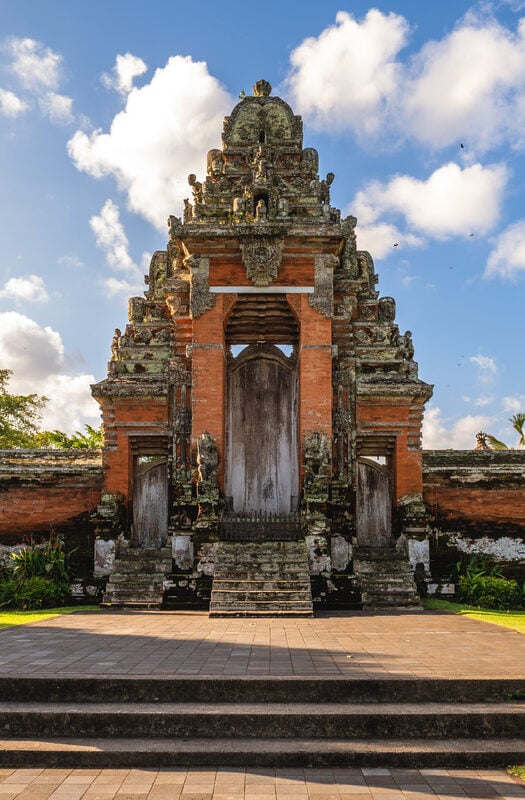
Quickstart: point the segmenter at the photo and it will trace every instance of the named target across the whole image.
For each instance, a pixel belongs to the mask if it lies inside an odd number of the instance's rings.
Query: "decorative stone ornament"
[[[253,95],[257,97],[267,97],[270,95],[272,88],[269,82],[263,79],[260,79],[254,84],[253,89]]]
[[[243,263],[245,267],[247,276],[254,286],[267,287],[276,279],[281,264],[282,256],[283,239],[270,236],[253,236],[240,244]]]

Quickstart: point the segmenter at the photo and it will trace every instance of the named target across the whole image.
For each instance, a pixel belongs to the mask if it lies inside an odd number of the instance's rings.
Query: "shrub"
[[[467,603],[491,609],[507,610],[521,607],[523,597],[518,583],[514,580],[509,580],[498,576],[482,575],[464,575],[459,578],[458,591],[458,599]]]
[[[36,609],[62,605],[70,599],[68,567],[69,554],[65,552],[64,545],[60,539],[53,538],[41,544],[24,547],[9,554],[0,571],[0,606],[24,609]]]
[[[0,584],[0,605],[25,610],[55,607],[66,603],[70,597],[70,589],[68,584],[39,576],[35,576],[20,580],[13,579],[4,581]]]

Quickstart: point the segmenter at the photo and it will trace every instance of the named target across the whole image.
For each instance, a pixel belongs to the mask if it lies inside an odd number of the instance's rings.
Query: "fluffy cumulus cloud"
[[[525,221],[522,220],[509,226],[499,234],[495,241],[495,245],[488,258],[486,269],[484,274],[485,278],[499,277],[510,279],[516,278],[525,271]]]
[[[202,173],[204,166],[203,153],[218,144],[217,139],[223,117],[231,108],[233,99],[209,73],[205,63],[192,61],[190,57],[175,56],[169,59],[165,67],[156,71],[150,83],[140,88],[133,89],[127,97],[126,106],[114,119],[108,134],[98,130],[90,134],[78,130],[68,144],[69,153],[77,168],[95,177],[110,175],[116,179],[119,188],[127,193],[129,208],[154,224],[160,230],[166,230],[166,214],[170,212],[180,213],[183,198],[188,196],[189,186],[179,177],[193,172]]]
[[[148,68],[144,61],[128,52],[123,55],[117,55],[115,64],[113,68],[112,74],[103,73],[101,80],[103,84],[106,88],[113,89],[124,95],[129,93],[133,87],[133,82],[135,78],[145,73]]]
[[[93,375],[88,374],[74,375],[66,368],[64,347],[60,334],[49,326],[43,327],[27,316],[14,312],[0,313],[0,364],[14,372],[9,386],[12,392],[24,394],[35,393],[46,396],[49,401],[43,414],[42,425],[45,429],[59,429],[71,433],[83,427],[85,421],[98,426],[100,417],[98,406],[91,396],[89,385],[95,380]]]
[[[402,60],[402,50],[409,40],[409,26],[404,17],[371,9],[361,21],[344,11],[338,12],[335,23],[322,31],[318,36],[305,39],[290,55],[291,66],[287,84],[292,101],[308,122],[326,130],[343,129],[352,130],[361,138],[376,133],[384,137],[413,138],[433,148],[440,148],[466,140],[471,152],[483,152],[505,141],[522,149],[525,145],[525,20],[521,20],[515,32],[503,26],[487,13],[468,12],[451,32],[438,41],[427,42],[413,58]]]
[[[334,25],[323,30],[319,36],[307,38],[290,54],[291,70],[287,83],[292,102],[309,123],[320,128],[353,128],[356,132],[369,133],[377,129],[384,114],[388,99],[394,95],[400,78],[400,66],[395,57],[408,41],[408,24],[404,18],[394,13],[385,14],[372,8],[360,22],[344,10],[337,13]]]
[[[359,221],[356,230],[358,248],[362,250],[367,250],[373,254],[374,258],[383,259],[393,252],[396,247],[421,247],[424,243],[420,237],[407,232],[401,232],[395,225],[384,222],[380,222],[362,225]]]
[[[93,216],[90,220],[90,225],[95,237],[97,244],[104,252],[107,263],[114,270],[123,274],[122,278],[118,279],[112,276],[105,280],[105,285],[111,296],[122,293],[127,295],[141,292],[143,288],[143,282],[142,271],[133,260],[129,253],[129,243],[123,226],[120,220],[119,208],[109,198],[105,203],[99,215]]]
[[[12,37],[5,42],[4,49],[12,59],[10,68],[20,83],[26,90],[35,92],[40,91],[51,91],[56,89],[60,82],[62,74],[62,56],[56,53],[41,43],[29,38],[20,38]]]
[[[9,117],[15,118],[28,109],[28,104],[11,91],[5,90],[0,88],[0,114]]]
[[[18,301],[26,301],[40,303],[44,303],[50,300],[43,278],[33,274],[23,277],[9,279],[0,291],[0,298],[11,299]]]
[[[409,232],[405,235],[405,244],[416,246],[421,244],[420,235],[441,239],[457,236],[469,236],[471,232],[486,233],[497,223],[500,213],[503,193],[508,177],[507,169],[501,164],[483,167],[480,163],[464,168],[454,163],[448,163],[432,173],[428,179],[422,180],[406,175],[398,175],[386,183],[372,181],[358,193],[349,208],[357,217],[364,230],[374,232],[379,246],[378,257],[394,244],[402,236],[397,229],[380,217],[403,216]],[[360,227],[357,232],[360,243],[362,235]]]
[[[423,425],[423,449],[462,449],[473,450],[476,444],[476,434],[481,431],[489,429],[493,421],[490,417],[482,415],[467,415],[455,421],[444,419],[441,410],[437,407],[426,409]]]
[[[483,151],[506,140],[521,147],[525,144],[523,129],[524,116],[523,95],[525,88],[525,20],[521,20],[516,32],[510,31],[491,18],[479,18],[470,12],[451,34],[440,41],[428,42],[412,62],[403,90],[403,120],[412,136],[435,147],[444,147],[465,138],[474,150]]]
[[[14,117],[29,107],[29,100],[35,100],[42,113],[54,124],[67,124],[73,121],[73,102],[71,98],[57,92],[63,80],[63,60],[62,56],[43,44],[32,39],[11,37],[4,42],[1,49],[5,52],[9,60],[8,69],[28,96],[23,100],[10,91],[0,90],[0,109],[4,114]]]

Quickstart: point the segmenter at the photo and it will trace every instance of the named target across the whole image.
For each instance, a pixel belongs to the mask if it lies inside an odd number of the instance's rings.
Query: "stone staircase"
[[[132,547],[128,540],[119,540],[113,571],[107,583],[102,605],[109,606],[144,608],[161,608],[163,599],[163,582],[172,569],[172,553],[171,546],[156,548],[148,548]]]
[[[217,549],[217,558],[211,594],[210,617],[239,616],[290,616],[313,617],[313,607],[307,554],[304,540],[292,541],[272,541],[252,542],[246,541],[220,542]]]
[[[410,565],[405,556],[394,548],[381,549],[360,547],[354,547],[354,571],[358,577],[362,595],[362,610],[367,611],[397,609],[416,610],[421,608],[421,602]]]
[[[0,767],[63,767],[105,768],[218,767],[313,767],[336,766],[421,768],[501,767],[522,762],[525,751],[525,681],[516,679],[379,678],[370,679],[329,676],[309,677],[193,676],[28,676],[0,677]]]

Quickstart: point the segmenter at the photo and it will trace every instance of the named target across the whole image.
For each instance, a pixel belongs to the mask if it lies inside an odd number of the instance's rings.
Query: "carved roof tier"
[[[334,178],[333,172],[320,180],[318,173],[318,154],[314,148],[303,148],[302,121],[281,98],[270,96],[271,86],[265,81],[258,81],[254,86],[253,95],[243,98],[224,122],[222,148],[209,151],[207,158],[207,175],[202,182],[192,173],[188,178],[193,194],[193,202],[185,199],[184,222],[199,225],[269,223],[277,221],[285,225],[297,222],[318,224],[322,221],[337,227],[341,221],[339,211],[330,207],[330,186]]]

